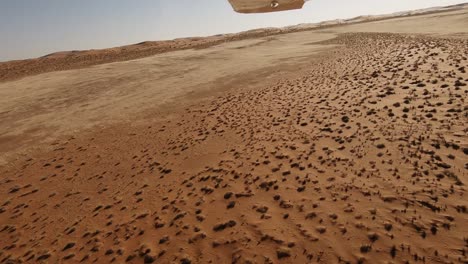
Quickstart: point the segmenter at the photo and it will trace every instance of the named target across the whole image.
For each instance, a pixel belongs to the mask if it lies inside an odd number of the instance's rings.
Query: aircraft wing
[[[228,0],[232,6],[235,11],[239,13],[262,13],[282,11],[289,10],[297,9],[301,9],[304,5],[306,0]]]

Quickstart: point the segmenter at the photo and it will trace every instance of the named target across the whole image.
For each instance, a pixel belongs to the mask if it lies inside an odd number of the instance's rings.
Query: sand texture
[[[80,56],[77,67],[56,66],[58,70],[38,70],[26,75],[6,74],[0,88],[0,263],[468,263],[468,217],[466,188],[468,181],[468,8],[454,10],[272,35],[256,31],[248,38],[212,44],[195,49],[185,47],[132,60],[112,58],[112,63],[96,63]],[[107,52],[92,51],[107,62]],[[32,61],[17,61],[10,65],[27,65]],[[51,57],[62,63],[60,53]],[[198,39],[198,43],[211,43],[209,39]]]

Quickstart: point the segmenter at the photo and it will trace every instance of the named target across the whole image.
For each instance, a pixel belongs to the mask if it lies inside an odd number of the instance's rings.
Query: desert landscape
[[[468,200],[466,194],[468,173],[468,4],[442,8],[287,27],[254,30],[242,33],[144,43],[103,50],[61,52],[34,59],[0,63],[0,263],[370,263],[468,263]]]

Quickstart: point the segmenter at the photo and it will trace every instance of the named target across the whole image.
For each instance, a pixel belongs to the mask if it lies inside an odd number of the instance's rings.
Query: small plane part
[[[235,11],[239,13],[262,13],[284,11],[288,10],[301,9],[304,5],[307,0],[247,0],[228,0],[232,6]]]

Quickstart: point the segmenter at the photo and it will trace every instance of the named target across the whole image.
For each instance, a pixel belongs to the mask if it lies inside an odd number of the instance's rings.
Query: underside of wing
[[[241,13],[262,13],[282,11],[297,9],[301,9],[305,4],[305,0],[229,0],[230,3],[235,11]]]

